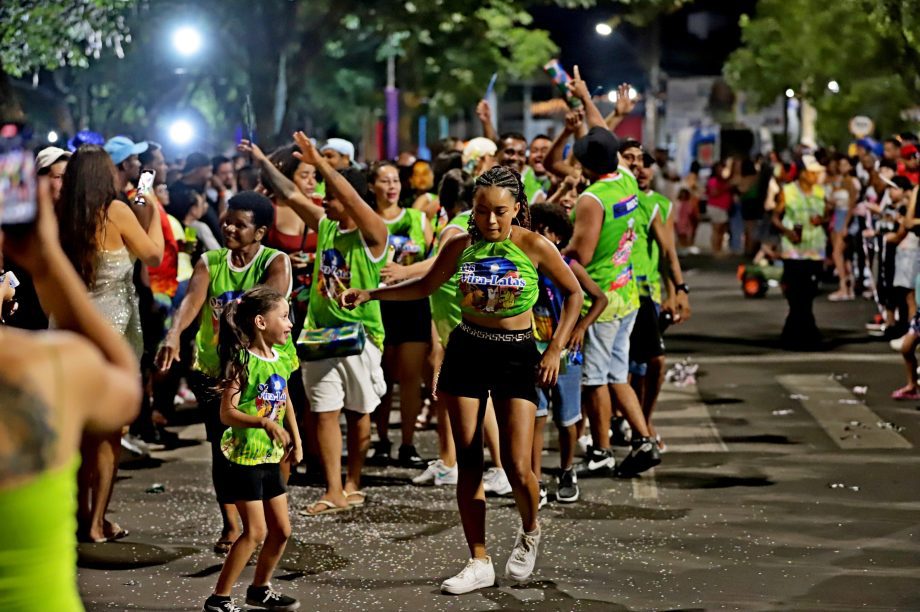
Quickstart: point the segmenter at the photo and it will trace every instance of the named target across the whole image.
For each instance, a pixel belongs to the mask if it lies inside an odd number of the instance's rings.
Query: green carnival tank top
[[[461,313],[469,315],[502,318],[512,317],[530,310],[536,301],[538,290],[538,273],[532,262],[522,250],[512,242],[510,237],[499,242],[478,241],[464,250],[458,263],[458,281]]]
[[[248,352],[247,383],[240,396],[237,409],[247,415],[269,418],[282,427],[287,404],[288,394],[287,380],[296,368],[276,351],[273,359],[266,359]],[[221,440],[221,449],[224,455],[229,461],[243,465],[256,465],[266,463],[279,463],[284,455],[285,449],[278,443],[273,441],[264,429],[248,427],[244,428],[230,427],[224,433]]]
[[[583,194],[596,200],[603,209],[604,217],[596,247],[592,259],[585,267],[589,275],[607,295],[610,304],[597,320],[608,321],[623,317],[638,309],[638,291],[630,259],[636,238],[636,212],[638,208],[638,184],[627,168],[621,168],[617,173],[604,176],[585,190]],[[577,206],[572,213],[572,220],[576,221]]]
[[[538,177],[531,166],[526,166],[522,174],[521,179],[524,186],[525,195],[527,198],[528,202],[532,202],[536,194],[541,190],[548,193],[551,186],[551,179],[546,174],[543,178]]]
[[[428,250],[426,242],[424,229],[427,222],[427,217],[422,211],[415,209],[403,209],[395,219],[385,221],[389,233],[388,242],[389,253],[387,259],[401,265],[409,265],[425,259]]]
[[[639,296],[650,297],[657,303],[661,302],[660,274],[659,269],[659,250],[658,243],[651,234],[651,228],[655,215],[659,215],[664,223],[667,219],[670,208],[670,203],[668,199],[655,191],[650,191],[638,194],[639,206],[636,213],[637,217],[636,230],[637,238],[633,248],[633,256],[632,261],[638,286]]]
[[[80,458],[74,457],[68,464],[42,473],[24,484],[0,491],[0,610],[81,612],[83,608],[77,587],[76,496],[76,474]]]
[[[285,256],[281,252],[261,245],[255,256],[245,267],[237,268],[232,264],[230,250],[226,248],[205,252],[202,257],[209,271],[209,282],[207,298],[201,312],[199,329],[196,336],[196,356],[194,368],[211,377],[217,377],[220,373],[220,362],[218,352],[219,320],[224,308],[232,301],[237,299],[247,290],[261,283],[271,262],[278,256]],[[290,356],[297,355],[290,337],[282,350]],[[290,294],[290,286],[286,292]]]
[[[458,298],[458,283],[459,273],[455,273],[451,278],[439,287],[430,297],[432,317],[442,345],[446,346],[450,334],[460,322],[462,318],[460,307],[460,298]],[[440,248],[441,235],[448,227],[456,227],[466,233],[468,229],[471,211],[465,211],[453,218],[445,227],[440,234],[436,247]]]
[[[346,288],[373,289],[379,287],[381,270],[386,260],[384,253],[375,260],[357,227],[346,231],[340,230],[338,223],[323,217],[319,225],[314,275],[307,318],[303,329],[315,329],[341,326],[354,323],[362,323],[369,338],[379,347],[383,347],[384,333],[379,301],[373,300],[359,306],[353,310],[342,309],[338,303],[338,297]]]

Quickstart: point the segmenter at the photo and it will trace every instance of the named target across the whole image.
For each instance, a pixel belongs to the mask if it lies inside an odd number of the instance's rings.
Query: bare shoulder
[[[549,254],[556,253],[558,250],[555,245],[542,235],[530,230],[515,226],[512,232],[512,241],[532,259],[535,261],[543,260]]]

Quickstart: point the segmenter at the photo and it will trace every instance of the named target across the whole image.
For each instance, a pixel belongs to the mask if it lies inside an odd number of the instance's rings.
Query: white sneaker
[[[483,476],[483,485],[485,493],[491,493],[498,496],[502,496],[510,494],[512,490],[511,486],[503,469],[494,467],[488,469]]]
[[[447,467],[441,459],[429,462],[428,467],[419,475],[413,478],[412,483],[420,485],[424,484],[443,485],[456,485],[458,477],[458,469],[456,465],[452,467]]]
[[[539,528],[532,534],[527,534],[520,527],[516,541],[506,565],[505,573],[508,578],[520,583],[527,581],[530,577],[533,571],[535,565],[541,534]]]
[[[121,437],[121,447],[134,455],[139,457],[150,458],[150,448],[142,439],[129,433],[127,433]]]
[[[441,585],[442,593],[458,595],[468,593],[483,588],[492,587],[495,583],[495,572],[490,556],[483,559],[471,558],[460,573],[444,581]]]

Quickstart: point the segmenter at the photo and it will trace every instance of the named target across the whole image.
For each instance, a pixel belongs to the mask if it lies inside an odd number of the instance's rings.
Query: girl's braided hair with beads
[[[513,222],[524,228],[529,230],[531,227],[529,206],[523,183],[519,174],[512,169],[502,166],[495,166],[478,177],[475,182],[474,195],[479,189],[487,187],[498,187],[508,189],[514,197],[519,206],[519,210]],[[482,235],[475,223],[473,215],[471,214],[468,225],[468,232],[474,242],[482,239]]]

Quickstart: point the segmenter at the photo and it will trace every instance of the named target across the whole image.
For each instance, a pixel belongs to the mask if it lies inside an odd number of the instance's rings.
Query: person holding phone
[[[73,154],[64,175],[60,201],[57,208],[63,250],[89,290],[91,300],[109,322],[130,343],[138,359],[143,348],[137,293],[133,281],[134,263],[136,259],[149,266],[157,266],[161,261],[165,250],[161,223],[151,222],[145,230],[128,205],[117,199],[114,164],[108,153],[97,145],[84,145]],[[104,542],[125,537],[129,532],[104,517],[112,494],[121,446],[120,433],[115,432],[102,437],[89,435],[84,439],[83,460],[80,470],[80,496],[79,513],[81,538],[93,542]],[[52,326],[60,324],[52,318]]]
[[[76,580],[76,474],[83,435],[118,436],[122,427],[136,416],[142,395],[137,362],[133,349],[94,305],[83,282],[60,245],[48,179],[38,179],[37,217],[28,231],[7,236],[0,228],[1,268],[4,260],[14,261],[33,276],[39,300],[58,326],[56,331],[26,331],[0,326],[0,471],[0,571],[5,585],[0,591],[0,610],[31,609],[40,601],[41,609],[83,611]]]

